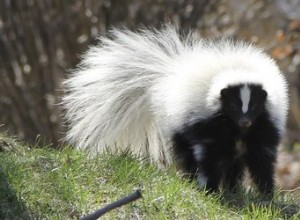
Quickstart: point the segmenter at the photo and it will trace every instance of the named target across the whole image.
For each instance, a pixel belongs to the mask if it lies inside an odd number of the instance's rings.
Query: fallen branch
[[[79,220],[95,220],[102,216],[104,214],[112,210],[113,209],[121,206],[134,201],[142,197],[140,190],[136,190],[135,192],[127,196],[100,209],[91,214],[88,215],[80,218]]]

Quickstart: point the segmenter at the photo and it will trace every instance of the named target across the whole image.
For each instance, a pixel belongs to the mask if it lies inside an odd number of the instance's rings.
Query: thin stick
[[[107,212],[111,211],[113,209],[119,207],[128,203],[136,200],[142,197],[140,190],[136,190],[135,192],[127,196],[100,209],[89,215],[79,218],[79,220],[95,220],[97,219]]]

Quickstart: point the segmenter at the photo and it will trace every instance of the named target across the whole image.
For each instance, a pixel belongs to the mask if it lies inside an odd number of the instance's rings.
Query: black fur
[[[207,177],[206,189],[210,192],[218,191],[220,185],[222,182],[224,187],[234,190],[238,183],[242,178],[246,167],[247,167],[253,180],[261,193],[272,194],[274,187],[274,182],[273,178],[274,172],[274,164],[276,157],[277,147],[280,139],[278,131],[270,119],[270,116],[265,107],[265,102],[267,94],[259,85],[249,85],[251,92],[251,97],[249,105],[249,110],[245,115],[241,110],[242,104],[239,96],[239,92],[242,85],[236,86],[231,86],[221,91],[221,100],[222,106],[221,110],[210,118],[196,122],[194,124],[186,126],[183,130],[174,134],[173,138],[175,154],[179,162],[187,173],[196,178],[200,174]],[[195,157],[195,148],[201,146],[201,158]],[[240,122],[245,119],[250,121],[252,125],[248,127],[242,126]]]

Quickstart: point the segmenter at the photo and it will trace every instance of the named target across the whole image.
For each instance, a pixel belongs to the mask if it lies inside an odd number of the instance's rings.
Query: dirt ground
[[[290,190],[298,192],[300,195],[300,151],[298,152],[288,152],[284,150],[281,149],[279,152],[276,167],[276,180],[277,186],[279,186],[284,190]]]

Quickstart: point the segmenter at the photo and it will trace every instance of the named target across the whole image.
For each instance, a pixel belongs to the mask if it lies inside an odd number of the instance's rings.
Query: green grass
[[[39,149],[27,149],[22,147],[17,150],[4,151],[0,153],[0,219],[74,219],[92,212],[103,206],[123,197],[133,192],[137,189],[141,189],[143,198],[114,210],[103,216],[104,219],[265,219],[300,219],[298,196],[288,193],[277,193],[273,201],[265,202],[256,195],[251,193],[242,193],[224,195],[206,196],[204,192],[198,191],[195,184],[181,177],[180,173],[173,168],[166,170],[160,170],[145,161],[139,161],[128,154],[113,155],[108,153],[95,158],[89,158],[85,153],[68,148],[61,150],[55,150],[47,148]]]

